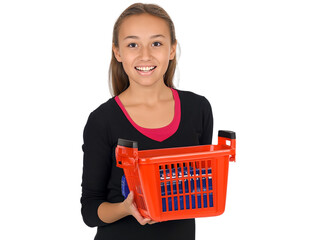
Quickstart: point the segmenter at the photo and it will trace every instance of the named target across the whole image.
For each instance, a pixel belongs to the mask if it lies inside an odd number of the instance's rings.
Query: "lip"
[[[157,67],[156,65],[140,65],[142,66],[137,66],[133,68],[138,72],[139,75],[144,76],[148,76],[152,74],[155,70]],[[155,67],[154,69],[148,72],[145,72],[137,70],[136,67]]]
[[[155,65],[136,65],[136,67],[153,67],[157,65]]]
[[[139,66],[135,66],[135,68],[138,67],[158,67],[155,65],[137,65]]]

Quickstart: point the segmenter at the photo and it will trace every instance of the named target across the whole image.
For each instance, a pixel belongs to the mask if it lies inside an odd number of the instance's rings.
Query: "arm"
[[[107,225],[98,217],[97,210],[101,203],[105,202],[107,195],[107,185],[110,174],[111,166],[112,148],[108,140],[108,135],[105,120],[102,119],[102,115],[96,110],[91,113],[84,128],[83,137],[84,144],[82,146],[83,154],[84,152],[83,159],[82,190],[81,205],[82,203],[81,212],[84,223],[91,227]]]
[[[131,215],[135,217],[138,222],[142,225],[156,223],[150,219],[146,218],[143,218],[137,209],[135,204],[134,201],[133,192],[131,192],[128,196],[123,202],[119,203],[114,203],[104,202],[99,206],[98,211],[98,215],[100,219],[104,222],[111,223],[129,215]]]
[[[213,118],[212,109],[210,104],[208,100],[204,97],[203,96],[203,101],[201,107],[202,107],[201,111],[202,115],[202,133],[200,137],[200,145],[208,145],[212,144],[213,126]]]
[[[84,222],[90,227],[103,226],[118,220],[129,215],[133,215],[140,224],[153,223],[150,219],[144,219],[140,214],[134,204],[134,199],[132,194],[124,201],[120,203],[110,203],[106,201],[107,194],[106,190],[111,168],[112,149],[112,145],[109,143],[107,129],[107,121],[99,115],[98,111],[94,111],[90,115],[84,129],[83,137],[84,143],[82,147],[84,153],[83,162],[82,189],[82,193],[81,202],[82,206],[81,211]]]
[[[128,214],[123,203],[124,202],[118,203],[116,203],[102,202],[98,208],[98,215],[101,220],[106,223],[111,223],[116,221],[124,217],[128,216]]]

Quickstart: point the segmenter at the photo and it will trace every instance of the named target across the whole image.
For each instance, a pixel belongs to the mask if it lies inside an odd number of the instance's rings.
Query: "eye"
[[[133,48],[137,47],[137,44],[135,43],[130,43],[128,46],[128,47]]]
[[[162,45],[160,42],[155,42],[151,45],[157,47],[158,47]]]

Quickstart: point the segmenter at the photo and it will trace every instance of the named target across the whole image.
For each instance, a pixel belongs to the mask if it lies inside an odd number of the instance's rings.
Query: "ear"
[[[112,48],[114,55],[118,62],[122,62],[122,57],[121,59],[119,48],[114,45],[114,42],[112,45]]]
[[[169,60],[173,60],[176,54],[177,40],[175,42],[171,47],[170,53],[170,57]]]

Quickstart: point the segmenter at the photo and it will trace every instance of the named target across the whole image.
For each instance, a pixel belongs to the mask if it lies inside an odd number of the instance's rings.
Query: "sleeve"
[[[213,126],[213,118],[212,109],[210,104],[208,100],[204,97],[203,98],[202,107],[201,111],[202,115],[202,132],[200,138],[200,145],[208,145],[212,144]]]
[[[80,200],[81,204],[81,212],[84,223],[90,227],[101,226],[108,225],[104,222],[98,217],[97,211],[100,204],[106,201],[107,191],[106,193],[108,179],[110,174],[111,166],[112,148],[108,142],[107,124],[103,120],[96,112],[92,112],[90,115],[84,128],[82,149],[84,154],[83,157],[82,190],[82,195]]]

